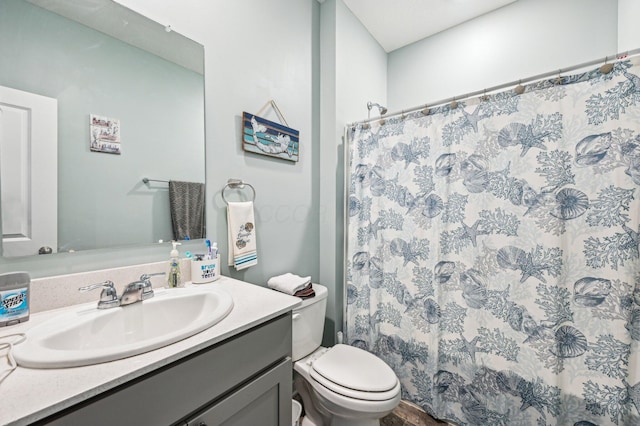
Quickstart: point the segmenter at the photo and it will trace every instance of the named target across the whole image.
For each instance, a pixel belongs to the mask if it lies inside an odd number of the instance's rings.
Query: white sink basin
[[[219,288],[190,287],[156,291],[154,298],[122,307],[101,310],[86,307],[67,313],[62,314],[28,330],[26,341],[14,347],[14,356],[20,366],[32,368],[63,368],[95,364],[119,359],[160,348],[196,334],[212,326],[226,317],[233,307],[233,300],[230,294]]]

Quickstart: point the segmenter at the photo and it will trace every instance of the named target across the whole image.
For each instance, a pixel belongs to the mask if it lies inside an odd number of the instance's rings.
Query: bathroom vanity
[[[291,422],[292,365],[291,360],[291,310],[299,304],[299,299],[261,287],[222,276],[218,282],[204,285],[225,289],[233,296],[234,308],[222,321],[196,335],[167,346],[135,356],[114,361],[81,367],[52,369],[33,369],[19,367],[0,384],[3,408],[0,412],[0,425],[44,424],[61,425],[89,424],[94,425],[181,425],[252,424],[289,426]],[[73,307],[33,314],[30,322],[0,330],[0,336],[24,331]],[[4,359],[0,373],[7,368]]]

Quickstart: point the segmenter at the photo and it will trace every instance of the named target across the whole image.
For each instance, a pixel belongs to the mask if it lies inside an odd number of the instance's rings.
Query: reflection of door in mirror
[[[55,158],[57,157],[57,100],[31,93],[0,86],[0,183],[2,214],[3,255],[7,257],[30,255],[37,254],[40,247],[47,246],[55,250],[57,246],[57,170]]]

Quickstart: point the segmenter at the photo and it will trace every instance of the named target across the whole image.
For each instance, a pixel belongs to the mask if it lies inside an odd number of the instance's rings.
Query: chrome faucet
[[[100,299],[97,306],[98,309],[104,309],[128,305],[148,299],[154,296],[154,292],[152,288],[152,284],[150,278],[154,276],[165,275],[164,271],[159,273],[147,274],[140,275],[140,279],[131,283],[126,286],[121,297],[119,298],[113,282],[109,280],[99,283],[86,286],[79,288],[79,291],[83,292],[92,290],[102,288]]]
[[[120,299],[120,305],[123,306],[142,301],[153,297],[154,293],[150,279],[153,276],[165,275],[164,271],[158,273],[140,275],[140,279],[131,283],[126,286]]]
[[[116,307],[120,306],[120,300],[117,295],[117,291],[116,290],[113,282],[109,280],[99,283],[86,286],[79,288],[79,291],[84,292],[100,288],[102,288],[100,299],[97,306],[98,309],[104,309]]]

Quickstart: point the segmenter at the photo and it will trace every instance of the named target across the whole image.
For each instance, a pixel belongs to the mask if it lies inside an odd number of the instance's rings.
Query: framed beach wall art
[[[243,150],[247,152],[251,152],[296,162],[299,160],[299,131],[281,124],[260,117],[243,111]]]
[[[112,118],[90,114],[90,151],[114,154],[121,154],[120,120]]]

